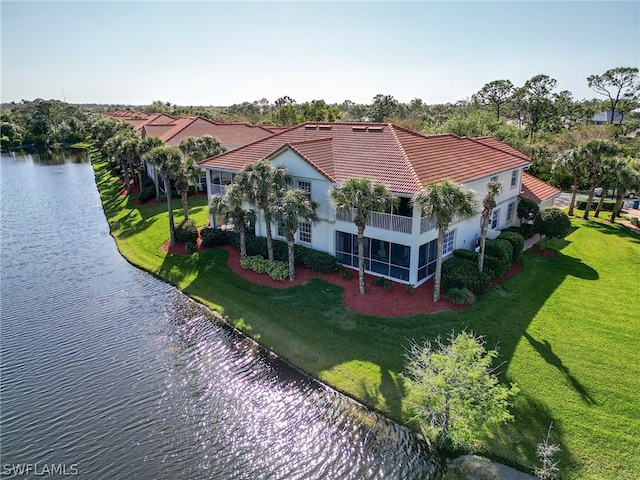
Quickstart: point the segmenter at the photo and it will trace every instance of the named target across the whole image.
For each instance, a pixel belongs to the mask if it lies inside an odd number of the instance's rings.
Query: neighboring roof
[[[367,177],[386,186],[391,192],[415,194],[428,184],[450,179],[458,183],[466,183],[510,170],[530,165],[529,159],[520,151],[510,152],[508,146],[499,141],[477,140],[449,134],[425,136],[391,124],[357,123],[313,123],[302,124],[245,146],[202,161],[199,166],[238,171],[248,164],[271,157],[286,148],[294,151],[331,181],[341,183],[350,178]]]
[[[150,122],[143,127],[147,136],[159,136],[167,145],[177,147],[184,138],[191,137],[201,137],[205,135],[210,135],[218,139],[226,148],[230,150],[267,137],[273,134],[270,130],[261,126],[254,126],[239,122],[223,122],[210,120],[203,117],[181,117],[163,125]]]
[[[559,188],[553,186],[524,171],[522,181],[522,191],[519,196],[525,198],[532,200],[538,204],[556,197],[560,195],[561,191]]]

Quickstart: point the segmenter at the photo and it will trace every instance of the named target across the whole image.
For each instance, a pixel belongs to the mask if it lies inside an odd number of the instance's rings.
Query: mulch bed
[[[365,274],[366,295],[361,295],[359,291],[357,271],[351,270],[351,278],[345,278],[337,272],[328,274],[317,273],[305,268],[297,268],[294,281],[275,281],[265,274],[259,274],[251,270],[241,268],[239,249],[231,246],[222,247],[229,252],[227,263],[234,272],[249,282],[273,288],[286,288],[307,283],[311,279],[315,278],[322,279],[344,288],[344,302],[346,307],[359,313],[387,318],[404,317],[441,311],[461,311],[467,309],[469,305],[456,305],[448,301],[445,296],[441,294],[441,300],[435,304],[432,300],[434,283],[430,280],[408,293],[404,284],[393,283],[394,288],[388,291],[384,286],[373,284],[378,277]],[[521,263],[515,263],[503,277],[493,282],[492,287],[517,274],[521,269]],[[162,247],[163,251],[173,254],[187,254],[184,245],[177,243],[169,248],[168,242]],[[198,239],[198,251],[206,251],[201,246],[201,239]]]

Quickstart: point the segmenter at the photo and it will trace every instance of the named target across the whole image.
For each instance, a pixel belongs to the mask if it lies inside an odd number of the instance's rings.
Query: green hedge
[[[195,221],[191,219],[187,220],[184,220],[177,225],[175,229],[175,234],[177,242],[186,243],[196,243],[198,238],[198,232]]]
[[[513,256],[512,261],[513,263],[518,262],[520,258],[524,247],[525,241],[524,236],[516,232],[508,231],[503,231],[496,239],[502,240],[506,240],[511,244]]]
[[[480,272],[476,262],[454,256],[444,261],[442,267],[442,287],[447,291],[453,288],[467,288],[476,295],[484,291],[488,286],[490,282],[490,276],[485,272]]]
[[[236,238],[240,236],[232,231],[213,228],[202,228],[200,232],[200,236],[202,239],[202,247],[211,248],[224,245],[231,245],[235,244]]]
[[[285,281],[288,277],[289,271],[287,262],[285,262],[274,260],[272,261],[257,255],[255,256],[246,256],[241,258],[240,263],[242,268],[249,269],[261,274],[266,273],[273,279],[277,281]]]
[[[455,257],[460,258],[474,262],[477,266],[479,258],[479,253],[472,250],[464,249],[457,249],[453,251],[454,258]]]
[[[614,201],[604,201],[602,206],[601,211],[605,211],[612,212],[615,206],[616,202]],[[576,202],[576,208],[580,210],[585,210],[587,205],[587,200],[580,200]],[[599,199],[595,198],[594,199],[591,205],[591,210],[594,212],[598,205]]]

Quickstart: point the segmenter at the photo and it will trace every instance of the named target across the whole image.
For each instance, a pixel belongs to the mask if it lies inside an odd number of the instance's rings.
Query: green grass
[[[573,219],[573,230],[566,240],[549,242],[558,252],[554,258],[542,258],[526,252],[522,257],[523,272],[480,296],[475,305],[464,312],[446,312],[395,319],[386,319],[357,314],[344,308],[342,288],[320,280],[285,289],[273,289],[247,283],[227,267],[225,250],[213,250],[188,256],[168,255],[160,249],[169,236],[166,204],[135,207],[129,198],[121,197],[104,164],[94,161],[96,178],[111,228],[121,253],[134,264],[178,286],[182,291],[224,315],[229,322],[305,371],[401,423],[407,421],[399,375],[403,367],[403,355],[410,339],[432,338],[466,328],[484,336],[489,346],[499,346],[503,381],[516,382],[521,390],[513,412],[515,422],[485,434],[478,452],[525,470],[536,463],[535,450],[553,421],[552,441],[561,445],[560,465],[564,479],[640,479],[640,342],[640,237],[619,225]],[[200,225],[206,224],[206,197],[189,197],[190,215]],[[180,201],[175,202],[176,223],[182,219]]]

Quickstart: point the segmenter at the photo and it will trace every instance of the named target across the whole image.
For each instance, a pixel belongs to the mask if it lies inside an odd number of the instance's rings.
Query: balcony
[[[435,221],[430,219],[426,217],[422,217],[421,219],[420,226],[420,232],[421,234],[433,229],[437,227],[437,225]]]
[[[412,217],[403,216],[386,213],[375,212],[371,211],[366,225],[372,227],[379,228],[396,232],[411,234],[412,232]],[[341,221],[352,222],[355,209],[353,209],[351,214],[336,213],[336,219]]]
[[[211,187],[211,191],[208,193],[211,195],[217,195],[224,196],[225,190],[225,186],[217,184],[212,184]]]

